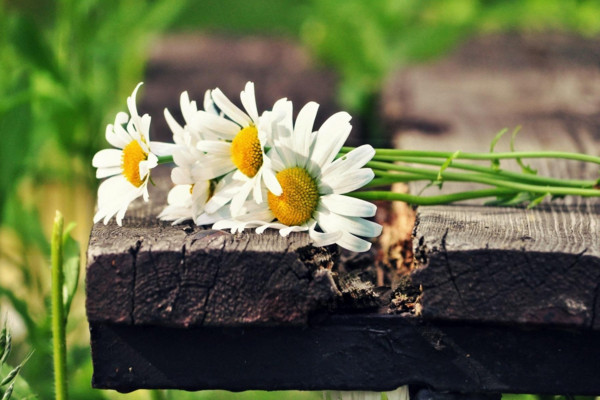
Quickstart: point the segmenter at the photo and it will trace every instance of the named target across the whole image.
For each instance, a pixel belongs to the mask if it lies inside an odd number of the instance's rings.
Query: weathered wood
[[[430,319],[448,319],[464,321],[540,323],[568,325],[586,328],[600,329],[600,231],[600,204],[577,207],[564,205],[542,206],[530,210],[475,206],[445,206],[420,211],[415,232],[415,257],[420,267],[412,274],[413,282],[424,287],[421,301],[423,317]]]
[[[549,323],[600,329],[600,201],[593,199],[565,198],[532,209],[480,207],[481,201],[470,201],[474,205],[422,207],[418,210],[414,241],[417,269],[413,276],[414,283],[424,287],[420,303],[424,318],[488,322]],[[494,134],[502,128],[523,125],[515,144],[518,150],[562,150],[600,155],[600,129],[597,96],[600,91],[600,58],[599,41],[563,36],[523,36],[513,35],[482,38],[467,44],[446,60],[428,66],[412,68],[397,75],[392,81],[384,97],[391,128],[396,130],[396,145],[401,148],[476,151],[487,151]],[[545,176],[598,179],[598,166],[565,161],[525,160]],[[444,192],[472,189],[477,185],[446,183]],[[508,150],[508,137],[497,146],[497,151]],[[435,194],[435,187],[424,194]]]
[[[173,388],[191,390],[211,389],[244,390],[254,389],[353,390],[388,391],[405,384],[423,385],[437,390],[464,393],[494,392],[600,394],[600,332],[528,327],[430,323],[411,317],[376,315],[339,316],[313,323],[306,327],[191,328],[187,329],[100,324],[91,324],[95,387],[127,391],[139,388]]]
[[[89,322],[123,323],[132,325],[195,326],[231,326],[249,324],[306,324],[309,316],[315,310],[332,307],[341,295],[333,279],[331,267],[337,254],[335,250],[317,249],[309,245],[307,235],[296,233],[284,238],[272,230],[262,235],[246,233],[236,235],[189,225],[175,226],[156,220],[156,213],[144,216],[139,215],[147,207],[139,202],[129,212],[122,228],[112,222],[107,225],[97,224],[93,227],[88,254],[86,307]],[[158,208],[150,205],[150,210]]]
[[[216,389],[295,389],[390,390],[408,382],[454,393],[508,392],[600,394],[600,333],[598,320],[598,204],[575,200],[531,210],[466,206],[421,208],[414,242],[418,267],[411,276],[412,286],[405,280],[393,282],[393,289],[372,287],[379,279],[372,270],[361,274],[357,265],[374,264],[373,258],[347,258],[332,248],[308,252],[303,234],[281,239],[276,233],[232,235],[186,225],[174,227],[154,220],[165,196],[150,205],[140,204],[127,214],[123,227],[95,225],[88,250],[87,303],[91,329],[95,387],[129,391],[141,388]],[[391,82],[381,104],[388,123],[399,128],[398,145],[405,148],[486,149],[493,134],[503,126],[524,125],[518,148],[597,149],[598,134],[591,94],[598,81],[598,51],[575,60],[565,56],[596,42],[551,37],[549,41],[534,41],[534,56],[530,56],[532,45],[520,37],[492,38],[472,42],[448,61],[409,70]],[[579,164],[540,164],[543,172],[581,174]],[[540,87],[556,88],[555,92],[540,92]],[[510,60],[499,62],[493,58],[504,59],[503,48]],[[242,74],[237,85],[249,78]],[[476,140],[472,133],[483,132]],[[399,109],[400,123],[394,119]]]

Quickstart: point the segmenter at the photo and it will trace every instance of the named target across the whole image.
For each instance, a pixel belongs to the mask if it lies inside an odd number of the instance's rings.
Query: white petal
[[[254,82],[247,82],[246,86],[244,91],[242,91],[240,97],[242,104],[250,117],[254,121],[255,125],[259,120],[256,102],[254,88]]]
[[[261,226],[256,228],[255,232],[258,234],[262,234],[265,230],[270,228],[273,229],[278,229],[278,230],[287,228],[289,226],[280,223],[278,222],[270,222],[272,223],[267,223]]]
[[[379,224],[357,217],[347,217],[339,215],[334,212],[327,212],[321,209],[320,211],[315,212],[315,218],[324,232],[338,231],[366,237],[375,237],[380,235],[382,228]]]
[[[184,129],[174,118],[168,110],[166,107],[164,110],[164,115],[166,122],[173,134],[174,140],[177,144],[181,139],[182,141],[181,136],[183,135]]]
[[[121,150],[111,149],[104,149],[97,152],[94,156],[92,160],[92,166],[98,168],[103,168],[116,167],[121,165],[122,157],[123,152]]]
[[[263,197],[262,190],[263,192],[262,177],[262,173],[260,170],[257,175],[256,175],[252,178],[253,184],[253,195],[254,201],[258,204],[262,203],[263,201]]]
[[[312,240],[314,246],[321,247],[331,245],[335,243],[342,237],[342,231],[328,232],[326,233],[315,231],[314,226],[309,229],[309,235]]]
[[[244,182],[236,181],[231,181],[230,176],[228,175],[220,181],[215,190],[215,192],[209,201],[205,204],[205,211],[210,214],[214,213],[230,201],[235,194],[239,192],[240,188],[243,186]]]
[[[364,200],[337,194],[328,194],[330,195],[321,196],[321,203],[329,209],[341,215],[357,217],[371,217],[375,215],[377,208],[373,203]]]
[[[208,180],[213,179],[219,177],[228,173],[236,168],[232,161],[230,157],[215,157],[213,158],[206,158],[202,163],[202,165],[199,165],[193,170],[194,178],[200,180]]]
[[[156,155],[159,156],[166,156],[173,155],[173,152],[178,149],[178,146],[172,143],[169,143],[152,141],[150,143],[150,151]]]
[[[212,114],[217,115],[219,114],[218,111],[215,106],[211,96],[211,92],[210,90],[206,90],[205,92],[203,105],[205,111]]]
[[[309,156],[311,140],[311,135],[315,118],[320,104],[313,102],[309,102],[301,109],[296,119],[296,123],[294,129],[294,138],[295,144],[294,148],[297,153],[298,165],[304,167],[306,166],[305,162]]]
[[[184,168],[176,167],[171,170],[171,179],[174,184],[179,185],[190,185],[194,183],[194,179],[192,178],[189,170]]]
[[[284,237],[287,237],[291,232],[295,232],[306,231],[309,229],[306,225],[295,225],[293,226],[289,226],[280,230],[280,235]]]
[[[351,171],[350,173],[342,174],[330,174],[323,178],[320,183],[320,189],[324,191],[326,190],[331,190],[331,193],[343,194],[346,193],[351,192],[367,184],[373,179],[374,175],[373,171],[369,168],[363,168],[356,171]]]
[[[277,179],[275,174],[271,168],[268,168],[263,165],[262,169],[263,179],[268,190],[276,196],[280,196],[282,193],[282,187]]]
[[[131,122],[136,126],[139,133],[143,134],[146,141],[149,141],[149,138],[147,136],[148,132],[143,129],[145,124],[139,116],[136,105],[136,100],[137,92],[143,83],[144,82],[140,82],[135,88],[131,96],[127,97],[127,103],[128,107],[131,117]]]
[[[102,179],[111,176],[119,174],[121,174],[122,170],[121,167],[112,167],[108,168],[101,168],[97,169],[96,174],[96,178],[98,179]]]
[[[351,130],[351,126],[349,122],[351,118],[349,114],[345,112],[338,112],[327,119],[321,127],[316,135],[316,139],[313,145],[311,157],[312,164],[310,167],[313,173],[324,167],[335,158],[341,148],[346,140]]]
[[[131,140],[131,138],[123,128],[122,125],[127,123],[129,119],[129,115],[123,112],[119,112],[116,117],[114,125],[110,124],[107,126],[105,134],[106,139],[112,146],[123,149]]]
[[[216,88],[211,92],[213,100],[218,108],[222,110],[224,114],[243,127],[250,126],[253,122],[249,116],[240,109],[225,96],[220,89]]]
[[[211,113],[202,111],[198,111],[196,117],[199,124],[205,128],[217,133],[224,139],[232,140],[237,134],[241,129],[240,125],[227,119]]]
[[[239,215],[241,209],[244,203],[248,197],[250,193],[253,188],[253,182],[254,181],[250,180],[245,182],[243,186],[240,188],[239,192],[235,194],[232,198],[231,205],[231,212],[233,216]]]
[[[117,218],[117,223],[120,223],[127,208],[132,201],[141,195],[143,190],[132,185],[122,176],[118,175],[105,180],[99,187],[98,192],[98,210],[94,217],[94,224],[104,218],[104,225],[119,211],[120,218]]]
[[[196,148],[201,151],[208,153],[216,154],[220,154],[230,156],[231,154],[231,143],[229,142],[209,140],[201,140],[196,144]]]
[[[371,247],[371,243],[365,240],[356,237],[348,233],[343,233],[341,238],[336,242],[339,246],[348,250],[358,252],[363,252],[368,251]]]
[[[323,169],[322,174],[324,177],[328,174],[340,173],[344,173],[361,168],[375,156],[375,151],[371,145],[363,145],[358,147],[341,157],[337,159]]]

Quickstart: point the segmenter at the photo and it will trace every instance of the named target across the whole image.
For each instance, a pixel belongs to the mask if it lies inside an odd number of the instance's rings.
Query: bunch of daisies
[[[373,149],[369,144],[352,149],[343,147],[351,129],[349,113],[340,112],[330,116],[316,132],[313,127],[319,104],[310,102],[301,108],[294,122],[292,103],[285,98],[277,101],[270,110],[258,115],[253,82],[248,82],[240,95],[242,111],[218,89],[205,92],[202,111],[186,92],[181,95],[180,104],[185,124],[181,126],[166,109],[165,117],[173,133],[173,143],[152,142],[149,138],[150,115],[138,116],[135,100],[139,84],[127,101],[129,113],[120,112],[106,130],[106,140],[116,148],[99,151],[92,160],[99,178],[107,178],[98,189],[98,210],[93,220],[107,223],[114,215],[119,226],[130,203],[139,196],[148,201],[148,185],[152,168],[163,162],[175,162],[171,176],[174,186],[168,196],[168,204],[158,217],[176,224],[186,220],[236,232],[252,228],[259,234],[270,228],[277,229],[283,237],[294,231],[307,231],[314,245],[323,246],[335,243],[344,248],[358,252],[367,251],[372,244],[363,238],[377,237],[381,232],[381,226],[366,219],[375,215],[376,206],[367,200],[403,201],[416,205],[444,204],[472,199],[493,198],[488,204],[511,206],[527,204],[530,208],[545,200],[572,195],[587,197],[600,197],[600,180],[566,179],[542,176],[521,160],[528,158],[561,159],[600,165],[600,156],[556,151],[514,151],[514,131],[508,152],[495,152],[494,147],[506,130],[500,131],[493,139],[489,152],[476,153],[390,149]],[[427,187],[441,187],[445,181],[477,183],[477,189],[428,196],[384,191],[354,191],[363,187],[388,186],[394,182],[428,181]],[[513,168],[500,169],[500,160],[513,160]]]
[[[252,228],[259,234],[269,228],[277,229],[283,237],[293,232],[307,231],[315,247],[336,244],[351,251],[366,252],[372,244],[361,237],[377,237],[381,232],[382,226],[366,219],[375,215],[376,206],[370,202],[346,195],[368,184],[374,177],[373,169],[364,167],[376,153],[370,145],[364,145],[345,153],[339,154],[351,130],[350,115],[344,111],[332,115],[316,131],[313,126],[319,105],[311,101],[301,108],[294,122],[292,102],[284,98],[277,101],[270,110],[259,114],[256,103],[253,82],[248,82],[240,95],[242,110],[217,89],[205,92],[202,110],[185,92],[181,94],[180,105],[184,121],[183,126],[165,109],[165,117],[173,135],[173,143],[154,142],[149,139],[150,115],[138,115],[135,99],[141,82],[127,100],[129,114],[118,112],[114,124],[107,125],[106,140],[116,148],[100,150],[94,157],[92,163],[97,169],[97,178],[107,178],[98,188],[98,209],[93,222],[104,220],[105,225],[114,216],[120,226],[130,203],[139,196],[148,201],[148,184],[151,180],[151,169],[163,162],[174,162],[171,176],[174,186],[168,194],[168,204],[159,215],[160,219],[177,223],[190,220],[199,225],[211,225],[215,229],[230,229],[233,233]]]

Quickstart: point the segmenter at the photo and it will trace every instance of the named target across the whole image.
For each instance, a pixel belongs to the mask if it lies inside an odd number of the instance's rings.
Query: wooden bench
[[[335,247],[311,248],[305,235],[278,236],[276,232],[232,234],[184,224],[175,227],[155,220],[164,200],[164,189],[151,204],[136,203],[121,226],[95,224],[88,249],[87,302],[94,368],[93,387],[129,391],[142,388],[265,390],[390,390],[409,383],[416,398],[479,396],[497,397],[498,392],[600,395],[600,201],[569,198],[539,205],[536,209],[485,207],[479,203],[418,208],[411,247],[406,248],[411,217],[406,206],[381,207],[377,219],[385,224],[383,236],[368,255],[341,252]],[[486,151],[494,134],[503,127],[523,126],[517,145],[520,151],[535,148],[580,151],[600,155],[600,42],[546,34],[542,37],[492,36],[472,41],[441,62],[407,69],[392,78],[381,97],[382,117],[398,148]],[[598,178],[598,168],[583,169],[578,163],[536,162],[540,173],[561,176]]]

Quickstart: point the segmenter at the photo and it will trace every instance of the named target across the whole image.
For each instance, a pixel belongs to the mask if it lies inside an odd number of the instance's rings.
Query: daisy
[[[114,124],[108,124],[106,131],[106,139],[116,149],[103,149],[96,153],[92,161],[92,165],[97,168],[96,177],[100,179],[109,177],[100,184],[98,191],[98,210],[93,219],[95,223],[103,219],[105,224],[115,215],[118,225],[122,226],[122,220],[129,205],[133,200],[141,196],[147,201],[149,197],[147,186],[150,179],[150,170],[158,164],[158,156],[170,155],[174,146],[166,143],[150,142],[149,137],[150,117],[147,113],[140,117],[137,111],[135,100],[137,92],[142,83],[138,83],[131,96],[126,99],[130,115],[124,112],[119,112],[116,116]]]
[[[374,174],[370,168],[362,168],[376,153],[369,144],[359,147],[335,160],[351,129],[349,113],[341,112],[333,115],[315,132],[311,132],[319,104],[310,102],[300,111],[294,127],[287,117],[277,125],[273,137],[273,145],[268,154],[274,172],[282,190],[281,194],[266,192],[267,202],[262,209],[249,212],[240,217],[217,222],[213,227],[238,231],[248,227],[256,227],[256,232],[261,233],[268,228],[279,229],[280,235],[285,236],[294,231],[308,231],[314,245],[322,246],[334,243],[349,250],[360,252],[370,250],[371,243],[358,237],[377,237],[381,232],[382,226],[363,218],[375,216],[376,206],[372,203],[344,195],[363,186],[372,180]],[[266,212],[269,218],[264,218]]]
[[[265,148],[270,145],[270,139],[267,134],[273,119],[282,118],[277,112],[268,112],[259,117],[256,104],[253,82],[248,82],[241,93],[240,98],[245,112],[233,104],[218,88],[211,91],[210,98],[217,109],[221,111],[223,115],[217,115],[213,112],[207,111],[199,112],[199,119],[204,131],[217,136],[217,140],[200,140],[196,146],[208,156],[203,164],[203,176],[208,179],[216,178],[224,175],[228,176],[227,185],[223,186],[222,190],[216,191],[205,207],[207,213],[212,213],[231,201],[230,210],[235,214],[239,213],[247,198],[252,194],[255,201],[260,204],[263,200],[262,191],[263,182],[274,193],[281,194],[281,188],[272,171],[269,167],[269,161],[265,154]]]
[[[199,118],[199,113],[195,101],[191,101],[187,92],[183,92],[180,97],[180,105],[182,114],[186,123],[183,127],[176,121],[166,108],[164,112],[165,118],[172,132],[176,148],[173,152],[173,160],[176,166],[171,172],[171,179],[175,185],[168,194],[168,206],[158,215],[160,219],[172,221],[174,225],[191,218],[197,225],[208,224],[230,214],[217,211],[210,215],[204,212],[205,204],[213,195],[217,186],[216,179],[206,179],[206,168],[209,158],[204,152],[197,149],[198,142],[207,138],[216,138],[210,133],[203,130]],[[207,90],[204,103],[205,110],[215,115],[219,115],[210,98],[210,94]]]

